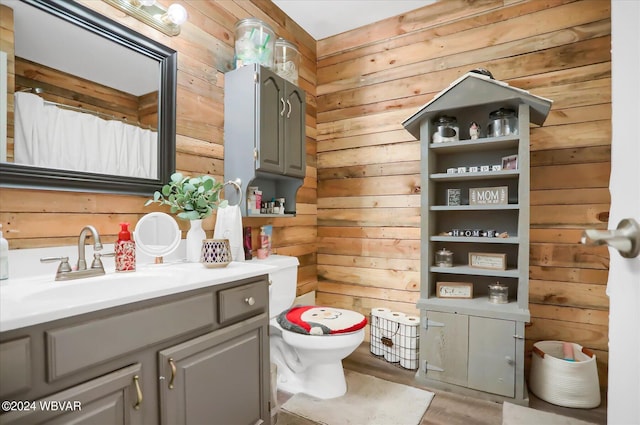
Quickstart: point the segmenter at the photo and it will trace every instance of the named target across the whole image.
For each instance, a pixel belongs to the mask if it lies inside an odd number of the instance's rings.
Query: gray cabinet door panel
[[[31,339],[27,337],[7,342],[0,343],[0,396],[5,397],[9,395],[29,390],[31,386]]]
[[[269,370],[268,353],[262,347],[267,344],[266,313],[253,318],[164,350],[159,353],[159,372],[162,377],[160,381],[161,421],[162,425],[205,424],[246,425],[260,423],[268,418],[268,376]]]
[[[54,425],[85,424],[135,425],[144,423],[142,411],[134,408],[138,401],[134,377],[141,376],[142,368],[140,364],[135,364],[63,391],[32,402],[34,408],[24,411],[14,411],[0,416],[0,422],[4,425],[14,425],[23,424],[27,425],[38,424]],[[64,407],[57,409],[50,407],[52,402]]]
[[[259,111],[258,115],[260,120],[259,131],[260,136],[256,142],[258,155],[256,169],[260,171],[277,173],[281,174],[284,170],[283,167],[285,155],[283,148],[282,140],[284,136],[283,119],[286,109],[286,104],[284,98],[284,81],[279,77],[265,69],[261,69],[260,77],[261,81],[259,92]],[[252,125],[250,122],[245,125]]]
[[[515,372],[515,340],[514,336],[516,332],[515,322],[511,321],[471,316],[469,320],[469,366],[468,387],[479,390],[514,398]]]
[[[305,140],[306,134],[305,121],[306,105],[304,92],[300,89],[288,83],[286,89],[286,103],[287,109],[285,115],[284,125],[285,129],[284,146],[285,155],[284,168],[284,174],[291,176],[304,178],[306,173],[306,161]]]
[[[427,328],[424,332],[424,343],[420,343],[421,357],[427,361],[426,376],[431,379],[458,385],[466,385],[467,381],[468,326],[468,316],[441,312],[427,311],[426,316]]]

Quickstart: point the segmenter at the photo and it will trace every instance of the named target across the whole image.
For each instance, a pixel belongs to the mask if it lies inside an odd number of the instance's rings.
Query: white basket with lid
[[[533,349],[529,386],[530,390],[538,397],[543,400],[556,405],[574,408],[593,408],[599,406],[601,401],[598,375],[595,353],[575,343],[570,343],[575,361],[568,361],[564,359],[564,341],[541,341],[534,344]]]

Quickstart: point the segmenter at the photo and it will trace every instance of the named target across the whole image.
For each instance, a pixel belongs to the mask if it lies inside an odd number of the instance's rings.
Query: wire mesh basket
[[[370,352],[376,356],[383,357],[388,362],[396,364],[401,367],[412,370],[418,369],[419,329],[420,317],[407,315],[399,312],[393,312],[385,308],[373,308],[370,317]]]

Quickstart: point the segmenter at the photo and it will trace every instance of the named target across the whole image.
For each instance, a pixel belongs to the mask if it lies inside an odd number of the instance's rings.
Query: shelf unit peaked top
[[[528,91],[511,86],[504,82],[473,72],[469,72],[453,82],[445,89],[436,95],[433,99],[404,121],[403,125],[416,139],[420,139],[420,123],[425,119],[433,119],[443,110],[453,111],[474,106],[479,103],[488,104],[494,103],[500,107],[511,108],[517,110],[520,103],[527,103],[530,108],[530,122],[542,126],[550,110],[553,101],[542,97],[530,94]]]

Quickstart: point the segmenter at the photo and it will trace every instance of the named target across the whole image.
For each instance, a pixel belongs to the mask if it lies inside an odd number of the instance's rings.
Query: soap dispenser
[[[121,229],[118,235],[118,239],[115,244],[115,266],[117,272],[131,271],[135,271],[136,261],[136,255],[135,244],[133,240],[131,240],[131,234],[128,229],[129,223],[123,222],[125,223],[120,223]]]
[[[0,224],[0,280],[8,279],[8,259],[9,249],[7,240],[3,237],[2,226]]]

